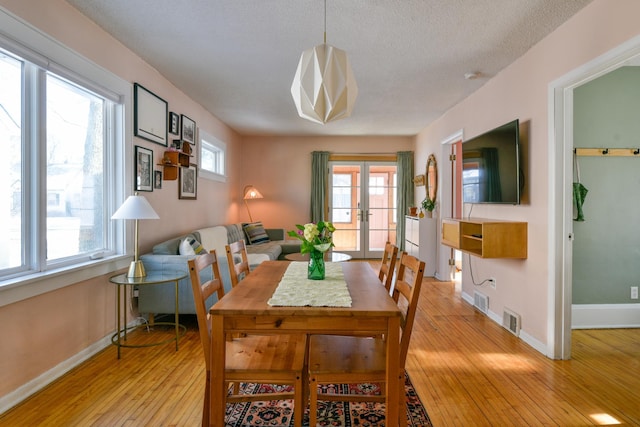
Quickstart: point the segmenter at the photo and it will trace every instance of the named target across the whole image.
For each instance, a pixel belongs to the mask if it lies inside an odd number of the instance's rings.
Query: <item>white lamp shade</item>
[[[116,212],[112,215],[111,219],[159,219],[159,217],[147,200],[144,196],[134,195],[133,196],[129,196]]]
[[[303,118],[322,124],[350,116],[354,106],[358,91],[357,85],[345,51],[326,44],[322,44],[304,51],[301,56],[291,89],[292,95],[299,115]]]

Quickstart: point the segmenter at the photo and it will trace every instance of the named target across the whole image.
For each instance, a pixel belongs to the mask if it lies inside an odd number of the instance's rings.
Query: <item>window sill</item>
[[[0,307],[49,292],[86,280],[102,275],[109,274],[128,267],[131,261],[131,256],[114,256],[105,259],[88,262],[70,267],[66,267],[46,272],[22,276],[0,282]]]

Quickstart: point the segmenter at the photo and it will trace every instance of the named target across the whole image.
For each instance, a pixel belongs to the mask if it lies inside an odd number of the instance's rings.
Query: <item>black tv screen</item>
[[[463,202],[468,203],[487,203],[520,204],[520,188],[519,119],[510,122],[462,143],[463,175],[462,181],[463,187]]]

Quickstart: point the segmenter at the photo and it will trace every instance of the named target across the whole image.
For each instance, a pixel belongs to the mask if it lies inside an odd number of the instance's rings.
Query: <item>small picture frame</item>
[[[197,166],[193,164],[190,164],[189,167],[180,167],[179,176],[179,199],[190,199],[194,200],[197,199]]]
[[[153,151],[147,148],[139,146],[135,146],[135,160],[134,165],[135,169],[134,174],[135,179],[134,184],[135,191],[145,191],[149,192],[153,191]]]
[[[169,131],[171,134],[178,135],[180,127],[179,126],[180,122],[180,118],[179,115],[173,112],[169,112]]]
[[[163,172],[160,170],[155,170],[154,173],[154,189],[162,189],[162,182]]]
[[[196,132],[196,123],[188,117],[184,115],[181,115],[181,139],[188,142],[193,145],[195,144]]]

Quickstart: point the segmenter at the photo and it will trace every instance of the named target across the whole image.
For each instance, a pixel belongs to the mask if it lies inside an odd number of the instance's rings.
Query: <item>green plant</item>
[[[423,209],[429,212],[433,211],[435,207],[435,202],[432,200],[428,198],[426,198],[422,201],[422,205],[421,203]]]
[[[304,225],[296,224],[297,231],[288,231],[288,235],[302,241],[301,248],[301,253],[308,253],[315,249],[316,251],[325,252],[334,246],[332,238],[332,233],[336,230],[332,223],[325,221],[321,221],[316,224],[314,223],[308,223]]]

